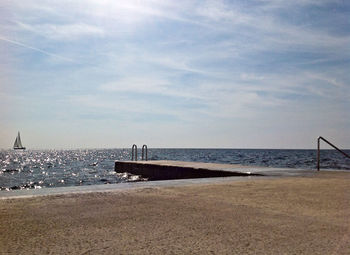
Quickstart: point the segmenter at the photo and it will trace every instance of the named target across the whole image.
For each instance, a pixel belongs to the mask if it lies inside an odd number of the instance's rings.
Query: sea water
[[[130,160],[131,154],[131,149],[88,149],[84,150],[30,150],[24,151],[0,150],[0,190],[6,190],[40,188],[85,185],[117,183],[133,181],[139,181],[144,179],[124,173],[116,173],[114,170],[114,164],[115,160]],[[149,160],[172,160],[216,163],[237,164],[256,166],[288,168],[307,169],[316,169],[316,150],[283,150],[261,149],[148,149],[148,156]],[[350,160],[338,152],[333,150],[321,150],[321,169],[350,170]],[[141,150],[137,154],[141,157]],[[350,154],[349,150],[345,153]]]

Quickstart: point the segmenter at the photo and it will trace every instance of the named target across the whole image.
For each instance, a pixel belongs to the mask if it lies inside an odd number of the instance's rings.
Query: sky
[[[0,4],[0,149],[12,148],[18,130],[20,131],[23,145],[30,149],[128,148],[135,144],[156,148],[316,148],[316,138],[321,135],[342,148],[350,148],[350,0],[302,0],[286,1],[280,0],[194,1],[78,0],[74,1],[2,0]]]

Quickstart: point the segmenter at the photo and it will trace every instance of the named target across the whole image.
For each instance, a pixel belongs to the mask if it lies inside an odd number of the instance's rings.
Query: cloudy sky
[[[10,148],[19,130],[25,147],[32,148],[111,148],[130,147],[134,142],[140,146],[145,143],[150,147],[291,148],[315,148],[317,136],[322,135],[343,148],[350,148],[350,0],[285,0],[187,1],[81,0],[71,1],[1,0],[0,8],[0,148]]]

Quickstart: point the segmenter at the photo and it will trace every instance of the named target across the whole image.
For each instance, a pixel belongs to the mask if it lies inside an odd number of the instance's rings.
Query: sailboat
[[[23,146],[21,142],[20,134],[18,131],[18,134],[14,143],[13,149],[16,150],[24,150],[27,148],[23,147]]]

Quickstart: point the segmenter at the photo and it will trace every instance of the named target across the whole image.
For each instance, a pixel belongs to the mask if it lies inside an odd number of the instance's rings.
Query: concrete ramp
[[[217,177],[240,176],[276,176],[303,175],[313,173],[316,171],[310,170],[279,168],[273,168],[245,166],[237,164],[221,164],[213,163],[191,162],[159,160],[155,161],[115,161],[115,172],[127,172],[135,175],[139,175],[150,180],[164,180],[179,179],[202,178]]]

